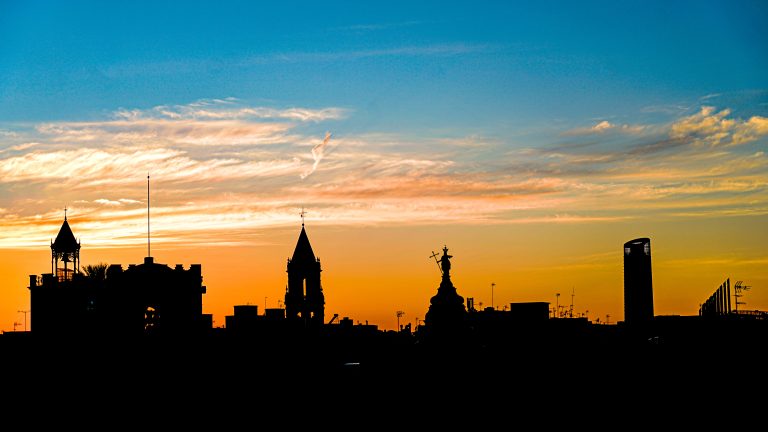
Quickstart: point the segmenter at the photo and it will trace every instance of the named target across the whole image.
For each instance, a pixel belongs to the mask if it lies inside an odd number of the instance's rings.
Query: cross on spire
[[[306,212],[305,213],[304,206],[302,206],[302,209],[300,214],[302,221],[302,227],[304,227],[304,220]]]
[[[443,272],[442,268],[438,259],[439,255],[435,252],[433,251],[432,255],[429,257],[434,259],[442,275]]]
[[[64,210],[65,214],[65,221],[67,221],[67,210],[68,210],[66,206],[65,206]]]

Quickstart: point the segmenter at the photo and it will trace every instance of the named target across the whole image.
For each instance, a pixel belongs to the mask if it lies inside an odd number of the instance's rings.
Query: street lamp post
[[[27,329],[27,313],[30,311],[24,310],[20,310],[17,312],[25,314],[24,315],[24,330],[26,333]]]

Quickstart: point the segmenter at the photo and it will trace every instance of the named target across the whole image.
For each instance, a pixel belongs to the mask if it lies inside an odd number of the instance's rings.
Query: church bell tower
[[[324,306],[325,302],[321,284],[321,266],[319,258],[315,257],[305,229],[303,219],[304,214],[302,210],[302,228],[292,257],[287,261],[288,284],[286,290],[285,299],[286,319],[291,320],[301,320],[307,325],[321,325],[324,321]]]

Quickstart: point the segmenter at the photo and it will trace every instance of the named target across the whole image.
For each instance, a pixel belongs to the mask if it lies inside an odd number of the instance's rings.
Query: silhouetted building
[[[265,311],[265,319],[272,321],[283,321],[286,317],[285,313],[285,309],[281,308],[266,308]]]
[[[429,309],[425,317],[425,321],[427,332],[430,336],[434,336],[439,338],[459,336],[466,328],[466,320],[467,312],[464,305],[464,298],[458,294],[450,279],[451,262],[447,247],[443,247],[443,255],[439,263],[442,275],[442,279],[436,295],[431,298]]]
[[[303,224],[301,230],[292,258],[288,259],[287,267],[288,281],[285,297],[285,311],[287,319],[293,321],[302,321],[308,325],[322,325],[324,321],[324,308],[325,302],[321,282],[321,267],[320,260],[314,254]]]
[[[66,220],[52,247],[54,266],[63,261],[66,270],[40,276],[30,275],[29,286],[31,301],[31,327],[34,334],[43,335],[68,333],[72,335],[93,334],[116,336],[127,336],[149,334],[163,334],[186,335],[196,334],[212,327],[212,315],[202,313],[202,296],[207,290],[202,284],[201,264],[193,264],[187,271],[179,264],[172,268],[166,265],[154,263],[153,257],[146,257],[143,264],[130,266],[124,270],[120,264],[110,265],[103,274],[85,275],[76,270],[71,272],[65,263],[79,263],[80,244],[76,242]]]
[[[225,327],[229,333],[240,333],[248,331],[253,331],[257,326],[262,318],[258,314],[258,305],[234,305],[234,314],[232,315],[225,316]]]
[[[627,325],[645,323],[652,320],[654,316],[651,259],[650,238],[638,238],[624,243],[624,320]]]
[[[476,310],[474,304],[474,298],[472,297],[468,297],[466,300],[466,307],[468,312],[476,312]]]
[[[537,323],[546,322],[549,318],[549,302],[518,302],[516,303],[510,303],[510,314],[514,320],[521,322],[533,322]]]

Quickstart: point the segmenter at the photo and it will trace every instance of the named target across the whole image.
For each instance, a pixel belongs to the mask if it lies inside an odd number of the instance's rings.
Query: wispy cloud
[[[0,149],[0,153],[11,151],[9,152],[20,152],[34,147],[39,145],[41,143],[30,142],[29,143],[25,143],[16,145],[13,145],[5,149]]]
[[[325,149],[329,142],[331,138],[331,132],[327,132],[322,142],[318,143],[312,148],[311,153],[314,160],[312,167],[308,170],[301,174],[301,178],[303,179],[315,172],[317,168],[319,163],[323,159]]]
[[[69,150],[41,153],[32,153],[0,160],[0,183],[15,183],[31,181],[49,180],[79,188],[130,183],[135,181],[136,173],[146,172],[149,167],[154,174],[169,181],[182,182],[194,182],[238,179],[291,174],[296,172],[301,168],[298,159],[292,158],[279,160],[247,161],[232,159],[220,159],[198,160],[188,157],[183,151],[166,149],[153,149],[126,151],[111,149],[82,148],[77,150]]]
[[[111,206],[117,206],[121,205],[121,201],[114,201],[101,198],[103,199],[98,199],[94,200],[94,202],[99,204]]]
[[[112,200],[100,198],[93,201],[94,203],[102,205],[111,206],[133,205],[136,204],[145,204],[141,201],[132,199],[121,198],[117,200]],[[88,204],[88,201],[81,200],[77,202],[83,204]]]
[[[608,132],[617,132],[635,134],[641,133],[647,128],[642,125],[633,125],[623,124],[619,125],[611,123],[607,120],[603,120],[590,127],[577,128],[566,131],[561,134],[563,136],[573,136],[597,134],[602,134]]]
[[[104,146],[225,146],[229,145],[240,146],[289,143],[297,140],[297,136],[288,133],[298,124],[322,122],[341,119],[347,115],[348,110],[333,107],[314,109],[296,107],[283,109],[260,107],[237,106],[237,101],[231,98],[226,100],[205,100],[186,105],[160,106],[145,110],[135,109],[121,109],[112,114],[112,118],[101,121],[44,123],[36,126],[37,137],[49,143],[78,144]],[[22,150],[37,144],[30,143],[13,147],[14,150]]]
[[[313,109],[296,107],[280,109],[268,107],[257,107],[239,106],[237,98],[228,98],[224,99],[211,99],[201,100],[187,105],[159,106],[147,110],[129,109],[120,109],[113,114],[117,120],[136,121],[150,119],[183,120],[224,120],[247,119],[278,119],[302,122],[319,122],[329,120],[343,119],[348,114],[348,110],[336,107]]]
[[[177,145],[198,145],[203,146],[271,144],[283,142],[287,139],[286,134],[293,126],[287,123],[250,122],[235,120],[200,121],[196,120],[137,119],[132,120],[116,120],[100,122],[75,122],[42,124],[37,128],[40,133],[49,137],[51,142],[85,144],[90,143],[99,144],[112,143],[122,145],[170,144]]]
[[[663,124],[647,124],[640,133],[605,120],[588,127],[591,133],[564,136],[553,127],[549,139],[524,148],[507,143],[502,137],[466,136],[419,137],[373,131],[363,134],[315,135],[317,124],[325,126],[354,112],[329,108],[265,108],[244,106],[238,99],[228,98],[197,101],[187,105],[120,110],[101,121],[44,123],[19,132],[0,155],[0,228],[0,247],[38,246],[56,232],[61,220],[61,208],[69,205],[72,224],[88,243],[107,247],[142,243],[144,234],[146,172],[151,170],[154,186],[153,225],[158,228],[157,244],[240,244],[252,242],[258,229],[295,223],[297,206],[310,205],[315,223],[340,224],[580,224],[620,222],[639,217],[670,218],[728,217],[766,214],[768,207],[768,157],[758,145],[768,136],[764,117],[733,118],[727,109],[706,108]]]
[[[14,138],[18,137],[18,134],[16,132],[8,130],[0,129],[0,137],[10,138]]]
[[[692,108],[688,105],[682,104],[666,104],[662,105],[652,105],[641,108],[641,112],[646,113],[658,113],[670,115],[681,115],[689,111]]]

